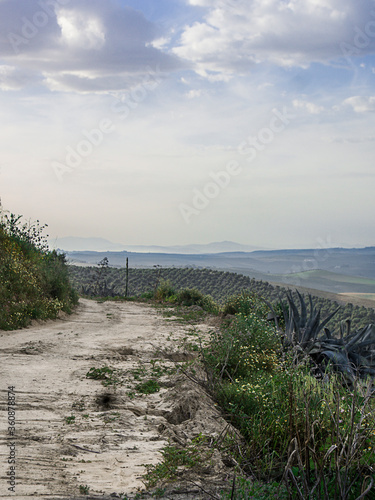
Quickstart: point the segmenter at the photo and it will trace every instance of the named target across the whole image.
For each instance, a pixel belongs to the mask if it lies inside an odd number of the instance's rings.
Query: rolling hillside
[[[85,251],[67,252],[67,257],[71,264],[83,266],[95,265],[104,258],[108,258],[110,267],[124,267],[127,257],[131,268],[152,268],[156,266],[181,268],[208,269],[238,273],[259,280],[280,283],[284,286],[299,286],[334,293],[375,293],[375,247],[361,249],[292,250],[241,252],[208,253],[204,254],[152,253],[140,253],[124,251],[118,252],[101,252]]]
[[[129,273],[129,283],[128,296],[139,296],[146,292],[154,289],[161,280],[169,281],[176,290],[183,288],[196,288],[203,293],[211,296],[218,302],[222,304],[228,298],[245,290],[254,292],[275,303],[284,298],[286,287],[278,284],[272,284],[266,281],[258,280],[239,274],[209,269],[173,268],[136,269],[130,268]],[[341,308],[330,325],[332,328],[348,318],[352,319],[355,326],[359,328],[370,323],[375,323],[375,310],[357,303],[350,302],[351,299],[344,296],[300,288],[302,292],[309,292],[315,296],[314,302],[317,306],[322,308],[322,316],[327,315],[341,305]],[[95,295],[98,283],[104,283],[111,295],[124,297],[126,284],[126,269],[107,268],[103,274],[99,275],[98,268],[88,267],[70,266],[71,280],[77,291],[85,295]]]

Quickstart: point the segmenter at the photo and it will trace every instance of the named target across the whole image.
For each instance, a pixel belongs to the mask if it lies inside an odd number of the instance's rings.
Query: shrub
[[[216,313],[218,308],[214,300],[209,296],[203,294],[198,290],[194,288],[190,289],[185,288],[179,291],[176,295],[175,302],[180,305],[189,306],[196,305],[209,312]]]
[[[164,301],[175,297],[176,293],[175,289],[172,285],[169,280],[165,280],[161,279],[159,284],[154,293],[153,298],[158,301]]]
[[[246,315],[250,313],[254,313],[260,316],[266,317],[268,312],[268,308],[265,303],[261,302],[259,295],[253,292],[244,290],[239,294],[233,296],[228,299],[225,303],[223,307],[223,314],[226,315],[228,314],[233,315],[240,313]]]
[[[71,312],[72,307],[78,302],[78,296],[71,286],[69,280],[65,256],[54,251],[47,250],[45,238],[41,233],[45,226],[41,227],[37,224],[22,224],[20,216],[0,214],[0,306],[0,329],[9,330],[27,326],[32,319],[42,319],[55,318],[61,310]]]
[[[280,341],[275,333],[275,329],[265,320],[253,313],[247,316],[239,315],[234,323],[225,330],[218,333],[213,333],[209,350],[205,353],[206,359],[210,361],[211,366],[215,368],[217,374],[230,379],[246,378],[250,374],[265,371],[271,372],[278,366],[279,362]]]

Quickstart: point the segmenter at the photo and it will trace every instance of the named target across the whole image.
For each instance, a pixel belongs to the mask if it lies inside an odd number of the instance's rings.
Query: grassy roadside
[[[221,408],[227,420],[239,430],[243,438],[240,443],[225,442],[225,451],[230,453],[236,465],[237,478],[232,487],[221,493],[220,499],[270,498],[323,499],[347,499],[374,498],[375,401],[373,390],[373,377],[359,376],[349,382],[340,363],[327,363],[328,355],[323,355],[318,376],[316,351],[303,348],[303,343],[288,344],[285,340],[287,325],[277,328],[267,319],[270,309],[262,299],[254,294],[244,293],[230,299],[222,308],[214,307],[210,298],[206,299],[209,314],[220,314],[222,319],[219,330],[212,333],[210,341],[201,351],[201,361],[207,374],[206,388]],[[159,465],[150,467],[145,478],[146,485],[154,487],[176,479],[175,474],[177,470],[196,466],[206,461],[205,452],[198,453],[205,436],[201,436],[201,440],[184,449],[169,446],[164,451]],[[181,298],[164,282],[154,295],[160,303],[181,306]],[[190,294],[195,299],[188,302],[190,306],[195,304],[205,311],[205,302],[197,291],[184,291],[183,297]],[[357,338],[359,350],[361,335],[357,332],[348,337],[348,344]],[[367,344],[375,347],[375,337],[367,336]],[[223,443],[212,443],[213,447],[223,447]],[[295,304],[289,304],[296,315]]]
[[[78,295],[73,289],[70,284],[65,256],[49,250],[43,232],[45,226],[40,226],[38,221],[34,223],[23,223],[21,216],[1,212],[0,218],[0,329],[9,330],[25,327],[34,319],[44,320],[57,317],[58,313],[62,311],[69,313],[78,301]]]

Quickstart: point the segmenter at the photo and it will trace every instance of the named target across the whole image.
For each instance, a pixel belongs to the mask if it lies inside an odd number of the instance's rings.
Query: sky
[[[0,0],[0,194],[4,210],[47,224],[49,237],[98,237],[129,245],[178,245],[228,240],[264,248],[364,247],[374,245],[375,179],[375,2],[365,0]]]

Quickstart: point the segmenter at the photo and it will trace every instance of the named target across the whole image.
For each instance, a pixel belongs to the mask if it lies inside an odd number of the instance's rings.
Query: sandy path
[[[150,306],[130,302],[122,303],[81,300],[77,313],[62,320],[11,332],[0,331],[1,362],[0,369],[0,497],[7,498],[55,498],[79,495],[81,486],[89,486],[90,494],[133,493],[144,486],[140,478],[145,469],[141,464],[156,463],[161,458],[157,452],[167,443],[164,430],[168,427],[168,417],[173,411],[173,405],[168,398],[170,375],[160,373],[174,366],[165,353],[181,350],[182,339],[188,335],[190,327],[175,323],[169,323]],[[86,374],[91,368],[102,368],[104,365],[116,370],[117,386],[104,387],[100,380],[87,379]],[[160,391],[151,395],[131,394],[136,384],[155,376],[155,368],[159,370]],[[8,386],[15,387],[16,433],[14,438],[8,434]],[[9,489],[11,442],[15,443],[16,461],[14,470],[16,478],[15,495]],[[134,378],[133,369],[138,370],[140,381]]]

